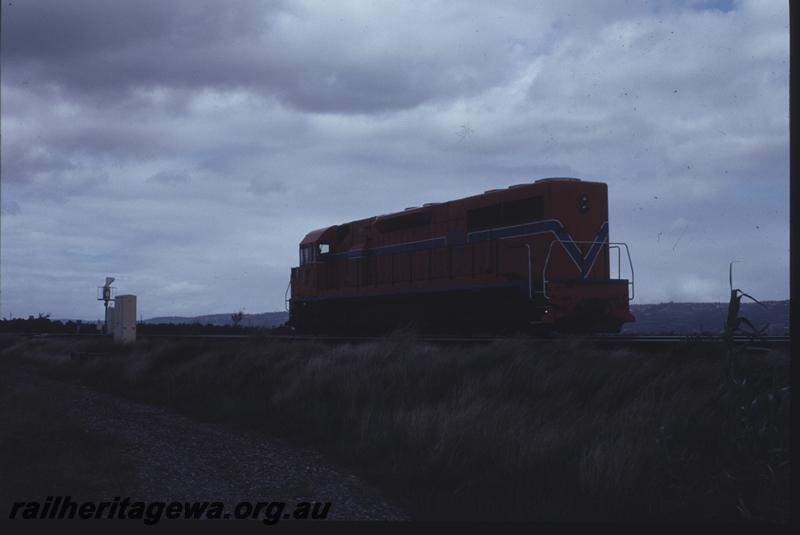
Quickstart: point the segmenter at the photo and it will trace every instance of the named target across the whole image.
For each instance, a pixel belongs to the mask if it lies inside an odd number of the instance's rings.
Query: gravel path
[[[297,501],[333,502],[328,517],[333,520],[403,520],[409,518],[402,510],[390,504],[362,480],[330,465],[315,451],[295,447],[282,440],[244,431],[232,430],[218,424],[199,422],[161,407],[143,404],[98,392],[81,385],[59,381],[20,371],[33,385],[89,431],[111,434],[122,446],[119,455],[136,467],[139,495],[132,498],[150,501],[223,501],[229,509],[239,501],[261,502],[286,501],[290,507]]]

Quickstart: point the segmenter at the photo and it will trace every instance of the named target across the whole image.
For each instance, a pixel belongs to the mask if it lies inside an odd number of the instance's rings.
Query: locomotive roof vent
[[[502,191],[504,190],[501,188],[499,189],[493,189],[484,191],[484,194],[492,193]]]
[[[404,211],[408,211],[417,209],[420,207],[408,207],[404,209]]]
[[[567,177],[549,177],[547,178],[539,179],[534,182],[537,183],[553,181],[581,181],[581,180],[577,178]]]
[[[423,204],[423,208],[424,207],[434,206],[442,203],[434,202],[433,202],[431,203],[427,203]]]
[[[509,187],[508,189],[513,189],[522,187],[531,185],[529,184],[531,183],[525,183],[521,184],[518,184],[510,186]]]

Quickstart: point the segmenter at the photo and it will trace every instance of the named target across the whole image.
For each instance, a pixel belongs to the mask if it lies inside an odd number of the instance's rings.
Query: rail
[[[527,251],[528,255],[528,276],[529,296],[529,300],[533,300],[532,293],[532,250],[530,244],[526,244]]]
[[[569,339],[580,340],[603,347],[618,347],[635,346],[639,347],[666,348],[684,344],[720,345],[727,343],[720,334],[652,335],[603,334],[597,335],[565,335],[513,337],[473,336],[420,336],[416,338],[417,342],[439,345],[463,345],[488,344],[505,340],[524,341],[535,343],[550,343]],[[385,342],[387,336],[360,336],[293,334],[270,334],[262,332],[249,334],[139,334],[138,338],[167,339],[248,340],[270,342],[313,342],[341,344]],[[789,348],[791,340],[789,336],[767,336],[757,340],[747,336],[735,336],[732,340],[733,345],[760,348]],[[81,333],[0,333],[1,337],[96,339],[108,339],[109,335]]]

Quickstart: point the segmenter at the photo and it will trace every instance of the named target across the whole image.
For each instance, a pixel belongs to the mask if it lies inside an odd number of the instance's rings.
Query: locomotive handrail
[[[620,247],[617,245],[609,245],[609,250],[613,249],[617,251],[617,258],[618,262],[617,277],[619,277],[621,273],[621,256]]]
[[[603,244],[605,245],[619,249],[620,246],[624,246],[628,260],[631,278],[628,282],[630,289],[630,294],[629,301],[633,300],[635,295],[634,272],[628,246],[625,242],[608,242]],[[565,244],[559,240],[552,240],[549,245],[547,255],[542,270],[542,277],[543,285],[542,292],[546,300],[550,298],[547,292],[547,271],[553,246],[557,243]],[[596,242],[588,241],[569,240],[569,243],[576,244],[593,244]],[[618,256],[618,265],[617,280],[621,280],[620,263]]]
[[[555,243],[560,243],[556,240],[552,240],[549,245],[548,250],[546,257],[545,262],[542,269],[542,292],[545,299],[549,300],[550,297],[547,293],[547,285],[546,274],[552,250],[552,248]]]
[[[528,272],[529,294],[529,300],[532,300],[532,252],[530,244],[526,243],[526,246],[528,254]]]
[[[630,256],[629,249],[627,244],[623,242],[616,242],[612,243],[609,243],[609,245],[624,246],[626,250],[626,255],[628,259],[629,266],[631,275],[630,281],[628,283],[630,287],[631,291],[631,296],[629,297],[629,301],[633,300],[635,296],[634,271],[632,261]],[[618,269],[618,279],[621,275],[621,273]]]

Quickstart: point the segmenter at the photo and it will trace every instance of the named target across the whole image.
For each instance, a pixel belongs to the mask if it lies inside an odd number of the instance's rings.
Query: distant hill
[[[680,334],[721,333],[727,314],[727,303],[661,303],[659,304],[631,304],[631,310],[637,322],[624,325],[622,332],[630,334]],[[785,335],[789,333],[789,317],[790,301],[765,301],[763,307],[753,303],[742,303],[740,315],[746,317],[758,328],[768,324],[767,333],[771,335]],[[164,323],[185,324],[197,323],[221,326],[228,326],[233,324],[229,313],[188,317],[171,316],[146,319],[143,323],[152,324]],[[267,312],[258,314],[245,314],[240,325],[244,327],[275,327],[288,321],[288,312]]]
[[[728,303],[663,303],[659,304],[631,304],[631,312],[636,318],[636,323],[624,324],[622,332],[632,334],[684,334],[717,333],[723,331],[723,325],[726,320]],[[764,301],[763,306],[750,302],[743,302],[740,311],[740,316],[747,318],[755,327],[760,328],[768,324],[767,335],[789,335],[789,319],[790,301],[785,301]]]
[[[231,313],[225,313],[221,314],[214,314],[191,317],[172,316],[148,318],[142,322],[146,324],[186,324],[199,323],[204,325],[209,324],[217,326],[229,326],[234,324],[231,318]],[[243,327],[274,327],[285,323],[288,319],[288,312],[267,312],[255,314],[245,314],[239,325]]]

